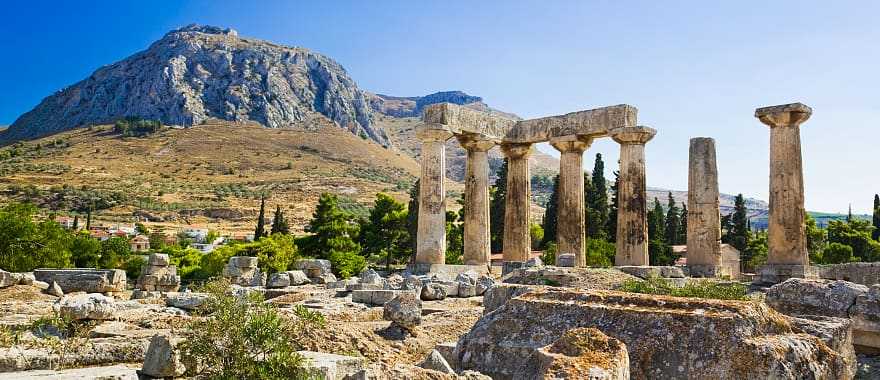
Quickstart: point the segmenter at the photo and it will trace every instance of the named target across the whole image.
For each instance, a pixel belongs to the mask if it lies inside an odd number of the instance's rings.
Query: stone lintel
[[[497,139],[503,138],[514,125],[516,121],[508,118],[494,115],[488,113],[475,110],[462,106],[449,103],[440,103],[426,106],[423,111],[422,120],[425,124],[439,126],[443,129],[446,129],[455,134],[464,134],[469,133]]]
[[[493,148],[499,141],[498,139],[487,138],[486,136],[476,134],[469,133],[465,134],[460,134],[455,136],[461,146],[468,151],[487,151]]]
[[[431,124],[424,124],[416,127],[415,134],[417,138],[423,142],[437,141],[444,142],[453,136],[453,131],[450,130],[441,125]]]
[[[570,113],[563,115],[546,117],[535,119],[518,121],[509,131],[505,137],[505,141],[514,142],[541,142],[550,140],[555,137],[559,137],[571,135],[579,135],[599,137],[608,135],[610,130],[623,127],[635,126],[637,122],[637,108],[629,105],[623,104]]]
[[[771,127],[786,126],[797,126],[809,119],[812,113],[812,109],[801,103],[793,103],[788,104],[764,107],[756,109],[755,113],[755,117],[759,119],[762,123]]]
[[[613,140],[620,144],[644,144],[651,140],[656,134],[656,130],[645,126],[635,126],[633,127],[625,127],[613,129],[609,133]]]

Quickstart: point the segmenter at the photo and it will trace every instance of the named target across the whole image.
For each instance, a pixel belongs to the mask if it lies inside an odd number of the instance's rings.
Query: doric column
[[[487,265],[490,261],[490,239],[489,220],[490,216],[489,193],[489,171],[488,152],[495,144],[492,140],[480,139],[470,135],[457,135],[460,144],[467,152],[464,202],[464,236],[463,240],[464,246],[463,260],[465,265]]]
[[[419,211],[417,248],[415,264],[445,264],[446,241],[445,224],[445,188],[444,184],[445,174],[445,143],[452,135],[449,131],[438,129],[420,129],[416,133],[422,144],[421,151],[421,171],[419,193]]]
[[[530,215],[530,181],[529,158],[532,148],[532,144],[502,144],[501,149],[507,160],[507,191],[505,205],[503,252],[503,258],[505,262],[515,261],[523,262],[528,260],[531,249],[531,241],[529,229]]]
[[[769,210],[767,269],[759,272],[762,282],[780,282],[789,277],[809,277],[809,264],[806,246],[803,172],[799,125],[811,117],[812,109],[800,103],[758,108],[754,114],[761,122],[770,127]]]
[[[722,269],[721,235],[718,178],[715,148],[715,141],[711,138],[699,137],[690,139],[689,158],[688,189],[687,240],[687,264],[689,268],[690,275],[694,277],[715,277],[730,273],[721,273]]]
[[[643,126],[619,128],[611,131],[610,135],[620,146],[618,202],[618,213],[616,251],[615,266],[636,265],[649,265],[648,249],[645,153],[645,144],[655,136],[656,130]]]
[[[557,211],[557,257],[561,254],[574,254],[576,267],[586,266],[585,251],[585,232],[586,222],[585,218],[584,179],[584,173],[582,159],[584,151],[589,147],[592,141],[590,137],[571,136],[566,138],[554,139],[550,141],[551,145],[560,152],[559,193]]]

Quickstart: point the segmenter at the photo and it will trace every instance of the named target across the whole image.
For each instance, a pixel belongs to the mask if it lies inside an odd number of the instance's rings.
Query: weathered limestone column
[[[610,131],[610,135],[620,146],[618,204],[618,215],[615,266],[637,265],[649,265],[647,226],[647,207],[645,157],[645,144],[653,138],[656,133],[654,129],[642,126],[620,128]]]
[[[551,139],[550,144],[560,152],[559,193],[557,212],[557,256],[567,253],[575,255],[575,267],[586,267],[585,250],[585,232],[586,224],[585,215],[583,153],[592,143],[592,137],[571,136],[565,138]]]
[[[532,144],[526,143],[524,144],[502,144],[501,149],[508,161],[507,188],[505,207],[503,250],[503,261],[508,262],[523,262],[528,260],[531,249],[531,239],[529,230],[530,214],[530,182],[529,157],[532,151]]]
[[[458,141],[467,152],[467,156],[465,180],[465,187],[464,236],[463,240],[464,246],[463,260],[465,265],[486,265],[490,263],[490,236],[489,171],[488,152],[495,144],[492,140],[479,139],[469,135],[458,135]]]
[[[444,184],[445,174],[445,143],[452,135],[449,131],[440,129],[420,129],[416,133],[422,144],[421,151],[421,166],[417,249],[416,253],[415,264],[445,264],[446,241],[445,224],[445,188]]]
[[[718,178],[716,159],[715,142],[713,138],[698,137],[690,139],[689,158],[688,189],[687,242],[687,263],[691,277],[717,277],[729,273],[721,273],[722,269],[721,235]]]
[[[800,136],[800,124],[808,120],[812,112],[811,108],[800,103],[760,108],[755,111],[755,116],[764,124],[770,127],[769,213],[768,240],[768,256],[767,265],[759,271],[758,280],[765,283],[777,283],[791,277],[811,277],[806,246],[803,172]]]

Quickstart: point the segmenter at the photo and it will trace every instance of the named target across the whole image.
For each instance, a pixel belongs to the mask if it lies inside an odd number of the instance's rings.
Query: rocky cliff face
[[[294,123],[325,117],[351,132],[367,137],[381,144],[388,144],[388,139],[383,130],[373,127],[370,120],[371,110],[365,94],[348,75],[342,66],[331,59],[303,48],[283,46],[264,41],[241,37],[233,30],[206,26],[191,25],[171,32],[145,50],[116,63],[100,68],[87,78],[44,99],[37,107],[21,116],[0,137],[0,143],[47,135],[90,124],[106,124],[128,115],[159,120],[166,124],[187,126],[199,124],[209,119],[258,122],[268,127],[284,127]]]

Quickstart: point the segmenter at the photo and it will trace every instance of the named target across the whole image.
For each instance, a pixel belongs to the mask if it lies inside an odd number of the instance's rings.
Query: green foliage
[[[359,256],[361,248],[357,241],[359,233],[359,226],[350,214],[340,209],[338,205],[338,198],[334,195],[325,193],[320,196],[319,201],[311,221],[305,230],[313,235],[304,241],[303,249],[305,254],[312,257],[323,258],[330,260],[337,275],[346,278],[361,271],[365,265],[365,259]]]
[[[138,234],[147,235],[151,234],[150,233],[149,229],[142,223],[139,222],[135,224],[135,229]]]
[[[306,348],[300,342],[304,341],[306,332],[311,329],[324,327],[323,316],[300,306],[294,309],[293,318],[289,318],[279,313],[274,305],[264,302],[259,293],[249,293],[245,296],[237,297],[231,294],[227,282],[210,282],[204,289],[211,294],[202,311],[208,315],[204,318],[194,318],[189,327],[191,332],[179,346],[182,360],[190,372],[188,376],[210,379],[300,379],[314,378],[314,374],[305,369],[305,359],[296,352]]]
[[[585,207],[587,215],[586,236],[589,238],[607,238],[607,233],[606,226],[609,217],[607,188],[604,173],[604,164],[601,154],[597,153],[594,164],[592,175],[588,183],[585,177]]]
[[[618,210],[619,208],[619,171],[614,171],[615,180],[611,188],[611,202],[610,202],[608,218],[606,225],[606,234],[610,242],[616,242]]]
[[[151,249],[156,250],[161,250],[165,245],[165,240],[167,236],[161,232],[156,231],[149,234],[149,241]]]
[[[672,247],[664,241],[660,239],[653,239],[649,241],[649,263],[653,266],[662,266],[673,265],[678,256],[674,255],[673,252]]]
[[[128,279],[135,279],[139,277],[145,264],[146,264],[146,260],[139,255],[130,255],[125,261],[122,268],[126,271],[126,275]]]
[[[671,191],[668,194],[667,210],[665,219],[664,240],[667,245],[674,245],[679,243],[680,239],[679,233],[681,228],[680,212],[672,196]]]
[[[760,231],[753,234],[748,240],[748,246],[744,252],[743,259],[746,264],[746,270],[753,271],[766,264],[768,253],[768,234],[764,231]]]
[[[504,159],[503,163],[496,174],[497,178],[494,185],[490,190],[490,230],[491,252],[495,253],[503,251],[504,223],[506,205],[508,164],[508,160]]]
[[[161,122],[154,120],[148,120],[138,117],[129,117],[117,121],[114,125],[113,131],[125,137],[143,137],[157,132],[161,130],[162,126]]]
[[[276,208],[271,229],[271,234],[290,234],[288,223],[284,216],[280,205],[276,207]]]
[[[70,247],[71,258],[75,267],[82,268],[95,268],[99,267],[99,261],[101,258],[102,244],[98,240],[93,238],[86,232],[82,232],[80,233],[76,233],[71,240]]]
[[[199,264],[202,270],[197,273],[210,277],[219,275],[229,259],[234,256],[243,256],[258,257],[259,269],[265,273],[282,272],[288,270],[299,257],[299,252],[293,236],[288,234],[273,234],[260,240],[246,243],[234,243],[219,247],[201,257]]]
[[[458,214],[451,211],[446,211],[446,237],[447,243],[445,259],[445,264],[463,264],[464,236],[463,216],[464,209],[462,208]],[[458,201],[463,202],[463,198]]]
[[[680,215],[680,227],[678,233],[678,241],[675,243],[682,245],[687,243],[688,214],[688,210],[686,204],[682,203],[682,207]]]
[[[728,220],[727,232],[722,238],[723,242],[730,244],[741,252],[745,251],[748,245],[749,231],[747,210],[744,198],[742,194],[738,194],[735,198],[734,212],[730,216]]]
[[[265,226],[265,197],[262,197],[261,200],[260,209],[255,230],[254,237],[255,242],[260,239],[266,235]]]
[[[72,266],[70,244],[73,237],[57,223],[53,221],[34,222],[36,209],[33,205],[12,203],[0,208],[0,268],[10,271],[17,272],[31,271],[39,267],[62,268]]]
[[[874,199],[873,205],[873,209],[872,224],[875,229],[872,233],[872,238],[875,240],[880,241],[880,194],[875,194]]]
[[[658,199],[655,197],[653,208],[648,214],[647,218],[648,228],[648,236],[649,240],[664,240],[665,222],[665,216],[661,205]]]
[[[588,238],[586,241],[586,265],[592,267],[611,267],[613,264],[616,252],[616,248],[615,244],[601,238]]]
[[[531,250],[539,250],[542,243],[544,239],[544,231],[541,225],[534,223],[530,223],[529,227],[529,231],[531,240]]]
[[[410,246],[413,258],[417,248],[418,223],[419,205],[419,191],[420,183],[417,179],[410,188],[409,196],[410,198],[407,209],[407,216],[406,223],[410,238]]]
[[[362,247],[365,256],[381,256],[385,261],[387,269],[390,265],[408,257],[411,249],[409,231],[407,227],[408,214],[404,204],[383,193],[378,193],[373,207],[368,218],[362,223],[360,228],[361,232],[360,237]]]
[[[545,207],[545,211],[542,222],[542,226],[544,234],[540,246],[546,249],[551,242],[555,242],[557,237],[557,227],[558,201],[559,175],[556,175],[553,182],[552,191],[549,199]]]
[[[205,236],[204,241],[204,243],[210,244],[214,242],[219,236],[219,233],[215,230],[209,230]]]
[[[555,241],[550,241],[545,244],[541,257],[542,262],[546,265],[555,265],[556,259],[556,255],[558,251],[558,247]]]
[[[824,248],[821,254],[821,262],[825,264],[835,264],[853,262],[859,260],[853,256],[853,248],[847,245],[835,242],[833,242]]]
[[[876,261],[880,260],[880,242],[872,239],[871,235],[874,229],[870,221],[854,219],[848,222],[844,221],[829,221],[827,228],[827,240],[829,244],[834,243],[839,243],[851,247],[854,255],[859,261],[868,262]]]
[[[203,269],[202,264],[203,254],[194,248],[183,248],[176,246],[166,246],[160,251],[169,255],[171,263],[177,267],[177,272],[180,277],[187,280],[198,279],[206,279],[219,273],[208,272]]]
[[[119,237],[112,237],[105,240],[100,243],[100,258],[98,261],[98,266],[102,268],[120,268],[132,253],[129,238]]]
[[[700,298],[728,300],[748,300],[747,292],[748,288],[744,285],[736,283],[732,284],[725,284],[719,283],[709,280],[694,280],[688,281],[683,287],[676,287],[671,281],[660,278],[651,278],[644,280],[626,280],[621,286],[620,291],[635,293]]]
[[[807,249],[811,260],[814,263],[822,263],[823,250],[825,246],[826,234],[825,230],[818,227],[815,219],[811,215],[807,214],[805,216],[805,232]]]

